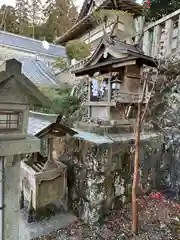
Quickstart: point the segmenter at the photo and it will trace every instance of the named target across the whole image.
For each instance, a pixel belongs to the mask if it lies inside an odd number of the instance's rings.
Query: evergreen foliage
[[[73,113],[80,107],[80,103],[81,101],[78,97],[74,96],[71,96],[71,90],[70,88],[60,89],[55,89],[48,87],[40,87],[41,92],[51,100],[53,104],[51,109],[44,109],[42,108],[37,110],[39,111],[47,113],[55,113],[62,114],[66,116],[70,116]],[[35,108],[34,110],[36,110]]]
[[[150,0],[150,8],[147,8],[147,4],[148,0],[144,0],[144,13],[146,17],[146,21],[148,21],[148,22],[157,20],[164,16],[169,14],[175,11],[180,8],[180,0]]]
[[[28,26],[29,19],[28,2],[27,0],[16,0],[16,4],[15,8],[16,18],[18,29],[18,33],[23,34],[21,35],[26,35],[26,30]]]
[[[71,59],[74,59],[81,60],[89,56],[90,54],[90,45],[83,42],[79,40],[74,40],[70,41],[66,44],[67,54]]]
[[[73,26],[75,18],[77,14],[76,8],[72,0],[47,0],[44,4],[44,0],[16,0],[16,4],[15,7],[5,5],[1,6],[0,11],[0,28],[6,31],[22,35],[29,37],[33,37],[36,39],[42,40],[46,39],[48,42],[52,42],[58,37],[64,34],[67,30]]]

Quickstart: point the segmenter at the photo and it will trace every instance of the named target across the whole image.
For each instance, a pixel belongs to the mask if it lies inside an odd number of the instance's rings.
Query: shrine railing
[[[141,98],[142,94],[141,93],[125,92],[120,91],[116,91],[116,93],[115,91],[111,98],[113,100],[116,102],[127,103],[138,102]],[[146,94],[145,98],[145,102],[146,102],[148,98],[148,94]]]
[[[143,45],[143,50],[145,54],[154,57],[158,58],[171,56],[175,55],[179,53],[180,33],[180,9],[178,9],[178,10],[156,21],[151,23],[144,28]]]
[[[111,98],[111,102],[128,103],[136,103],[140,100],[142,95],[141,93],[127,92],[119,91],[115,91],[117,92],[113,92]],[[99,97],[100,96],[95,96],[91,95],[90,98],[90,100],[91,104],[96,103],[103,104],[103,102],[106,102],[108,105],[108,98],[107,96]],[[146,102],[148,101],[149,93],[146,93],[145,97],[144,102]]]

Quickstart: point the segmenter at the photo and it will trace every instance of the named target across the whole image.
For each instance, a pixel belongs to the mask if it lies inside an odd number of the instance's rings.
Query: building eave
[[[67,42],[76,38],[78,38],[83,35],[83,34],[89,30],[91,30],[95,25],[96,27],[97,23],[93,18],[93,14],[90,14],[85,16],[81,19],[70,29],[64,34],[55,41],[55,42],[59,44],[63,44]],[[118,10],[126,11],[130,13],[134,14],[134,16],[138,16],[142,15],[142,9],[143,9],[142,5],[139,4],[130,0],[124,0],[120,1],[117,1]],[[95,11],[97,11],[101,9],[116,9],[116,8],[112,2],[111,0],[106,0],[102,5],[98,7]]]
[[[64,44],[69,41],[78,38],[84,34],[84,33],[93,28],[93,26],[96,26],[97,24],[95,20],[90,14],[82,19],[77,23],[70,29],[55,41],[58,44]]]
[[[37,137],[27,136],[28,137],[24,139],[14,140],[4,140],[0,141],[0,147],[1,151],[0,152],[0,156],[13,155],[19,154],[23,154],[35,152],[39,152],[40,150],[40,141]]]
[[[23,48],[21,48],[10,45],[3,43],[5,44],[0,43],[0,47],[1,45],[2,47],[16,50],[21,51],[27,53],[33,54],[35,55],[49,57],[53,58],[58,57],[57,55],[45,53],[41,53],[41,52],[39,53],[35,51],[30,50]]]
[[[77,76],[77,77],[85,75],[90,75],[90,76],[92,75],[96,72],[100,72],[100,70],[106,68],[106,72],[110,72],[109,71],[108,67],[112,65],[113,64],[114,64],[125,61],[130,60],[135,60],[138,58],[134,57],[129,58],[125,57],[127,58],[115,59],[104,62],[98,63],[95,65],[87,66],[80,69],[78,69],[71,72]]]
[[[92,76],[94,73],[99,72],[101,73],[99,74],[111,72],[116,72],[118,68],[121,68],[126,66],[127,62],[130,63],[128,62],[136,61],[137,64],[142,65],[144,64],[149,66],[151,67],[155,67],[157,66],[156,59],[153,59],[153,58],[140,53],[139,53],[125,49],[124,53],[127,53],[128,55],[127,57],[119,58],[115,58],[110,60],[106,60],[93,65],[85,65],[83,68],[77,69],[71,72],[77,77],[83,76],[86,75]],[[120,67],[116,66],[118,67],[114,66],[119,64],[120,62]]]

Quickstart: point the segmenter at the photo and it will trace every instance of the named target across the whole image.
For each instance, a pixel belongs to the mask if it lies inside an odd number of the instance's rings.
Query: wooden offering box
[[[58,200],[64,205],[65,210],[67,210],[67,191],[68,193],[67,184],[67,172],[66,165],[60,162],[58,162],[54,159],[52,154],[53,150],[53,142],[54,138],[64,136],[67,134],[70,135],[74,135],[76,132],[61,124],[56,122],[44,129],[35,136],[40,137],[41,141],[42,148],[40,153],[34,153],[27,160],[27,158],[21,162],[21,186],[20,209],[24,208],[24,197],[29,201],[28,218],[28,222],[33,222],[33,212],[38,210],[40,208],[45,206]]]
[[[59,162],[55,163],[58,165],[54,168],[45,169],[47,161],[36,161],[33,157],[28,160],[25,160],[21,162],[21,180],[24,196],[29,202],[31,201],[32,206],[34,210],[35,210],[55,201],[64,199],[64,198],[66,194],[67,182],[67,178],[66,173],[67,175],[66,167],[63,163]]]

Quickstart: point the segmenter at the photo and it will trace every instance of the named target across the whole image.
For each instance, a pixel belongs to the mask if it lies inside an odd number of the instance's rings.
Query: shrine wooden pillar
[[[110,109],[111,103],[111,80],[109,76],[108,83],[108,120],[110,120],[110,118],[111,112],[110,114],[111,111],[111,107]]]

